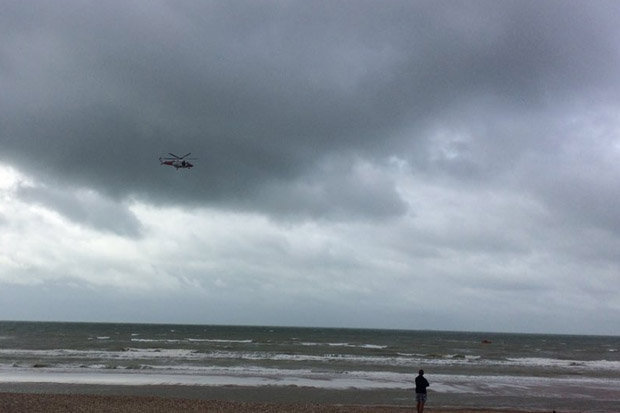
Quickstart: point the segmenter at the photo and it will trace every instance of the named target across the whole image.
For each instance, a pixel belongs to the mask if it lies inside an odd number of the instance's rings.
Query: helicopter
[[[188,169],[194,166],[189,160],[193,160],[197,158],[190,158],[184,159],[192,153],[190,152],[183,156],[179,156],[172,153],[168,153],[173,157],[159,157],[160,165],[166,165],[175,167],[178,171],[179,168],[186,168]]]

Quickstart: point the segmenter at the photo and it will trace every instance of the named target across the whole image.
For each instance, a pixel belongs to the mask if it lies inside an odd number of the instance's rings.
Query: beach
[[[9,413],[16,412],[129,412],[231,412],[242,413],[295,412],[341,413],[386,412],[409,412],[414,411],[414,406],[349,405],[314,403],[267,403],[220,400],[206,400],[171,398],[148,396],[97,395],[89,394],[44,394],[22,393],[0,393],[0,411]],[[437,413],[462,413],[479,412],[524,413],[526,410],[498,409],[452,408],[437,408],[427,407],[427,411]]]
[[[52,412],[56,411],[83,412],[99,411],[106,412],[124,411],[131,412],[211,411],[216,412],[413,412],[415,403],[412,391],[403,392],[393,389],[386,389],[382,391],[370,391],[351,388],[335,390],[293,386],[204,386],[172,385],[101,385],[45,383],[15,383],[5,382],[0,384],[0,412]],[[567,397],[562,401],[555,400],[551,404],[546,397],[526,397],[518,396],[500,399],[463,394],[447,398],[445,394],[429,390],[428,401],[425,410],[433,412],[559,412],[618,412],[617,403],[612,400],[602,400],[606,397],[601,393],[601,399],[584,402],[580,399]]]
[[[0,412],[140,412],[294,412],[352,413],[361,412],[410,412],[415,411],[413,396],[396,404],[390,403],[390,398],[394,396],[388,391],[382,401],[376,394],[353,389],[328,391],[310,388],[288,387],[271,387],[257,388],[238,386],[201,387],[197,386],[122,386],[64,385],[44,383],[0,383]],[[497,412],[506,413],[542,412],[549,411],[567,412],[586,411],[582,408],[578,410],[568,407],[564,409],[500,407],[480,407],[454,404],[450,406],[440,405],[434,402],[431,392],[425,411],[439,413]]]

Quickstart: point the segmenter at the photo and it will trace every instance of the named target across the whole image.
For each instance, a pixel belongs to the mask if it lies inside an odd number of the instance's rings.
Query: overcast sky
[[[604,334],[620,334],[620,4],[616,1],[91,1],[4,1],[0,6],[0,319],[245,324]],[[170,152],[198,158],[190,171],[160,165],[157,158]]]

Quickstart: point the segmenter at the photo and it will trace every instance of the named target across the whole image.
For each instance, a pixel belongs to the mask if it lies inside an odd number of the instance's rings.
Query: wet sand
[[[0,393],[0,412],[14,413],[25,412],[141,412],[236,412],[240,413],[297,412],[304,413],[308,412],[331,413],[357,413],[374,412],[378,413],[397,412],[411,412],[416,410],[413,406],[341,405],[315,403],[265,403],[222,400],[210,400],[188,399],[147,396],[100,395],[86,394],[54,394],[32,393]],[[437,413],[465,413],[480,412],[523,413],[524,411],[511,410],[467,409],[435,409],[429,406],[425,411]]]
[[[330,390],[291,386],[266,386],[262,387],[218,386],[210,387],[165,385],[147,386],[97,385],[45,383],[0,383],[0,413],[43,412],[218,412],[293,412],[346,413],[369,412],[416,412],[411,391],[387,389],[379,392],[371,392],[352,389],[344,390]],[[457,403],[440,406],[430,393],[425,413],[466,413],[475,412],[498,413],[551,412],[552,409],[478,408],[474,405],[464,406]]]

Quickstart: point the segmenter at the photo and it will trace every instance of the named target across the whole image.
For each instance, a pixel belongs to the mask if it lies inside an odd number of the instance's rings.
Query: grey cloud
[[[362,162],[358,159],[338,157],[321,163],[314,172],[292,183],[275,183],[271,186],[265,186],[262,193],[257,196],[260,203],[267,205],[269,210],[281,216],[290,216],[294,218],[312,217],[318,219],[322,218],[351,220],[364,219],[381,219],[402,216],[407,210],[407,205],[396,190],[394,181],[385,170],[378,166]]]
[[[383,162],[393,154],[407,154],[416,163],[427,164],[432,142],[426,135],[434,126],[461,120],[460,125],[491,122],[513,110],[526,117],[531,109],[544,110],[568,97],[616,96],[618,66],[613,19],[619,12],[614,2],[602,2],[582,7],[558,2],[506,4],[490,2],[358,4],[345,3],[314,5],[310,4],[196,3],[105,4],[88,6],[70,2],[26,11],[14,3],[10,8],[17,21],[3,28],[8,42],[3,48],[2,84],[13,85],[3,107],[5,157],[41,174],[52,174],[75,186],[92,185],[97,191],[120,198],[136,193],[161,202],[211,203],[268,210],[275,206],[262,196],[277,184],[293,199],[296,189],[312,178],[312,171],[334,154],[354,153],[373,162]],[[201,158],[192,178],[176,186],[177,178],[155,166],[157,155],[171,151],[192,151]],[[481,176],[487,169],[462,158],[439,165],[457,175]],[[481,142],[507,159],[512,135],[498,141],[473,134],[473,148]],[[300,209],[319,212],[315,206]]]
[[[141,232],[141,225],[133,213],[123,204],[119,204],[102,197],[98,194],[91,190],[84,190],[76,192],[46,187],[32,187],[23,185],[18,188],[17,195],[21,200],[31,203],[36,203],[57,212],[73,222],[93,228],[97,230],[111,232],[122,236],[137,237]]]
[[[615,295],[603,295],[598,284],[611,283],[618,272],[620,148],[617,111],[620,94],[620,5],[617,1],[573,2],[560,1],[278,2],[81,2],[71,0],[49,3],[4,2],[0,16],[0,163],[11,165],[34,183],[17,191],[20,200],[54,210],[74,223],[141,241],[146,263],[140,273],[121,257],[113,275],[121,280],[126,272],[149,279],[154,250],[182,263],[183,273],[208,290],[214,278],[228,288],[227,297],[258,320],[278,316],[278,305],[260,304],[273,295],[284,297],[279,303],[304,301],[304,311],[279,320],[292,323],[313,309],[326,321],[342,307],[347,322],[356,323],[355,307],[338,300],[364,301],[377,312],[377,324],[393,316],[430,318],[448,327],[504,325],[524,303],[542,311],[548,299],[558,306],[541,316],[540,330],[573,307],[589,302],[591,312],[581,318],[589,330],[596,313],[618,307]],[[266,226],[217,246],[230,227],[204,238],[194,227],[195,220],[209,221],[201,231],[213,231],[212,215],[231,213],[236,217],[263,217],[279,236],[267,243]],[[183,232],[144,231],[128,205],[134,200],[147,219],[164,211],[182,221]],[[320,231],[315,254],[290,250],[290,236],[297,230]],[[157,158],[168,153],[191,153],[198,159],[191,171],[160,166]],[[87,264],[93,274],[102,274],[104,258],[94,251]],[[494,305],[507,304],[488,321],[482,320],[492,308],[478,309],[477,304],[485,299]],[[213,305],[220,322],[243,320],[242,311],[230,315]],[[583,302],[564,303],[562,294],[577,296],[583,290]],[[319,281],[327,273],[332,281],[328,295]],[[418,299],[429,306],[425,311],[407,309]],[[583,273],[595,280],[591,289],[582,281]],[[527,326],[526,316],[512,325]]]
[[[550,222],[554,222],[558,225],[565,225],[585,231],[592,229],[608,232],[616,237],[620,234],[620,218],[616,212],[620,206],[620,189],[617,184],[620,171],[618,164],[618,156],[620,152],[616,136],[617,124],[611,115],[604,110],[595,115],[578,116],[553,129],[547,130],[551,135],[549,150],[534,152],[530,151],[528,157],[522,159],[515,169],[518,173],[517,186],[520,190],[534,195],[550,209],[554,214]]]

